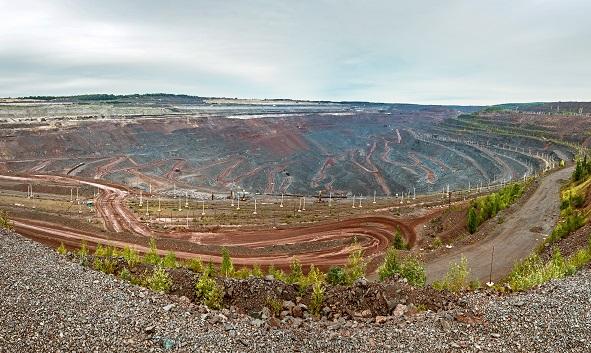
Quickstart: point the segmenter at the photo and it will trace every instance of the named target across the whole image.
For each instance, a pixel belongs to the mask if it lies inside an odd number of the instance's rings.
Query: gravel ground
[[[525,294],[498,297],[482,293],[470,294],[464,298],[465,308],[439,313],[423,313],[408,317],[392,317],[381,325],[350,321],[344,322],[305,322],[299,327],[270,329],[266,324],[255,328],[250,317],[235,314],[229,310],[218,312],[194,305],[180,298],[163,295],[119,281],[115,278],[88,269],[68,261],[48,248],[17,235],[0,231],[0,352],[156,352],[167,351],[190,352],[351,352],[355,351],[438,352],[591,352],[591,272],[586,270],[571,278],[553,282]]]

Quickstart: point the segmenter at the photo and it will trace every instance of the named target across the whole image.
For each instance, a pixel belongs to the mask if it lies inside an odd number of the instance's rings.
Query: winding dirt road
[[[26,182],[42,182],[61,183],[69,185],[83,184],[93,186],[100,190],[96,205],[97,212],[102,219],[106,229],[113,233],[120,233],[124,232],[137,235],[131,243],[128,236],[120,239],[109,239],[100,234],[89,233],[50,222],[27,219],[15,219],[15,229],[23,235],[48,243],[58,244],[62,242],[74,246],[84,240],[92,244],[103,244],[117,246],[129,245],[141,251],[146,251],[147,237],[180,241],[186,245],[174,250],[180,258],[188,258],[199,256],[209,261],[220,262],[219,246],[241,248],[238,254],[233,254],[236,263],[240,265],[249,265],[258,264],[264,266],[273,265],[283,268],[288,268],[294,256],[305,266],[313,264],[324,269],[334,265],[345,264],[351,251],[350,240],[356,237],[368,261],[382,254],[390,244],[396,227],[401,229],[411,246],[417,240],[412,221],[400,220],[384,215],[359,216],[344,220],[321,222],[310,225],[280,229],[254,229],[250,230],[232,229],[214,233],[181,231],[162,232],[151,229],[140,221],[137,217],[126,205],[126,198],[132,191],[125,187],[101,181],[53,175],[1,176],[0,178]],[[199,246],[201,250],[196,250],[191,244]]]
[[[542,234],[549,234],[557,220],[559,215],[559,192],[562,180],[568,179],[574,167],[569,167],[551,174],[542,179],[539,186],[524,204],[513,213],[507,216],[502,224],[495,224],[491,232],[476,235],[485,235],[484,239],[477,242],[452,249],[447,253],[426,264],[428,282],[432,282],[445,276],[450,263],[459,262],[462,255],[466,257],[473,278],[478,279],[483,283],[488,282],[491,268],[491,253],[494,245],[494,259],[492,273],[492,280],[496,282],[510,271],[517,261],[529,255],[532,250],[542,239]],[[543,229],[539,234],[531,229]],[[480,232],[486,232],[485,228]]]

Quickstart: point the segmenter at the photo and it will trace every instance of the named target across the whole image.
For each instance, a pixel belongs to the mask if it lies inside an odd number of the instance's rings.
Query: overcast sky
[[[342,0],[192,1],[103,0],[53,1],[0,0],[0,96],[57,95],[92,93],[136,93],[161,92],[248,98],[287,98],[452,104],[483,104],[520,101],[591,100],[591,0],[504,0],[346,1]]]

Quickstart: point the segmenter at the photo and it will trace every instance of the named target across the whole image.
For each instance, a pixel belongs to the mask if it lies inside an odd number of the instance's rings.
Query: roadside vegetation
[[[563,239],[569,236],[588,223],[591,212],[591,207],[585,208],[585,198],[591,188],[591,164],[586,158],[578,160],[569,184],[564,186],[561,193],[560,219],[551,233],[528,257],[517,263],[504,281],[512,290],[521,291],[537,286],[551,280],[571,275],[591,261],[591,239],[587,240],[587,245],[565,258],[556,245]],[[552,255],[545,263],[540,255],[548,248],[552,248]]]
[[[162,257],[153,238],[149,242],[149,250],[143,255],[133,248],[127,247],[121,249],[97,244],[92,255],[85,242],[76,252],[69,252],[83,264],[105,273],[114,275],[122,279],[158,292],[167,293],[174,291],[175,285],[170,272],[180,268],[191,271],[200,275],[193,284],[195,298],[210,308],[219,309],[223,307],[224,297],[224,287],[223,282],[225,278],[243,279],[270,276],[274,279],[296,287],[299,296],[307,298],[310,315],[321,316],[327,287],[340,285],[345,287],[355,285],[357,281],[365,276],[366,264],[361,246],[354,240],[351,245],[348,262],[343,267],[335,266],[324,272],[312,265],[305,270],[297,258],[293,258],[289,271],[285,272],[270,265],[265,271],[259,266],[237,268],[233,262],[228,248],[221,248],[222,262],[218,265],[204,262],[198,258],[182,261],[178,260],[174,252],[170,251]],[[422,287],[426,284],[425,270],[422,263],[414,256],[406,256],[403,260],[398,257],[400,243],[392,245],[388,250],[383,263],[379,268],[379,277],[382,282],[391,279],[402,279],[411,286]],[[62,244],[57,251],[61,254],[68,254],[67,248]],[[406,250],[406,244],[402,240],[402,248]],[[401,233],[397,232],[401,238]]]
[[[468,210],[467,217],[467,221],[468,231],[472,234],[476,232],[479,226],[487,220],[494,217],[501,211],[508,207],[521,197],[525,189],[524,185],[521,183],[513,183],[492,194],[485,196],[479,197],[472,202]]]
[[[2,228],[10,230],[12,229],[12,223],[9,218],[7,212],[4,210],[0,210],[0,228]]]

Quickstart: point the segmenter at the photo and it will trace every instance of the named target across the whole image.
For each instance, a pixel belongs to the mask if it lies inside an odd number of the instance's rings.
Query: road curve
[[[543,234],[549,234],[558,219],[559,213],[559,201],[560,181],[568,179],[574,167],[569,167],[551,174],[541,179],[539,186],[524,204],[512,214],[506,216],[503,223],[495,226],[493,230],[483,239],[473,244],[468,244],[451,249],[448,253],[434,259],[426,264],[427,280],[432,282],[443,277],[447,271],[450,263],[459,262],[462,255],[467,259],[471,272],[471,278],[478,279],[483,283],[488,282],[491,268],[491,253],[494,245],[494,258],[492,272],[492,280],[497,281],[508,273],[512,268],[515,262],[527,256],[541,239],[541,234],[530,231],[535,227],[541,227]]]

